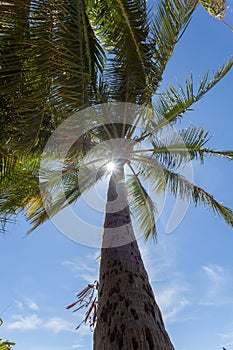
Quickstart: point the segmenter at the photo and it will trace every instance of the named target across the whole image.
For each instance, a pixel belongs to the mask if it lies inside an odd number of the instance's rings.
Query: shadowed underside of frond
[[[2,137],[1,144],[7,143],[9,148],[13,148],[22,152],[29,151],[36,146],[42,149],[52,130],[56,128],[59,122],[73,112],[90,104],[91,98],[96,88],[98,73],[102,68],[103,58],[103,52],[90,25],[85,9],[85,0],[65,2],[61,0],[55,1],[31,1],[13,0],[9,6],[4,2],[0,4],[1,33],[0,38],[0,79],[1,84],[0,91],[1,102],[0,109],[0,120],[3,127],[1,131]],[[6,139],[7,134],[12,136]]]
[[[175,45],[181,36],[189,21],[193,12],[198,4],[197,0],[187,1],[176,0],[174,1],[163,1],[156,3],[154,7],[150,9],[144,0],[138,0],[130,1],[118,0],[114,2],[114,8],[110,0],[97,0],[95,3],[95,10],[92,11],[93,23],[97,26],[95,31],[100,38],[108,54],[108,59],[103,74],[103,80],[108,88],[109,95],[111,100],[118,101],[138,103],[148,103],[157,89],[162,79],[163,72],[169,59],[172,56]]]
[[[108,53],[108,59],[103,74],[103,79],[109,88],[109,94],[115,100],[125,102],[143,103],[152,95],[147,77],[148,73],[153,71],[154,61],[148,43],[148,34],[149,30],[147,14],[147,6],[145,0],[136,0],[132,1],[116,0],[113,7],[112,1],[106,0],[100,0],[95,2],[95,11],[93,11],[93,20],[96,25],[96,31],[100,37]],[[155,70],[153,73],[156,74]]]

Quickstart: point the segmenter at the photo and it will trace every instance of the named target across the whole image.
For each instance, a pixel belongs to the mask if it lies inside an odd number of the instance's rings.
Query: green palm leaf
[[[189,0],[176,0],[172,1],[168,0],[163,0],[165,1],[160,1],[158,6],[155,11],[155,15],[152,21],[151,26],[152,44],[154,47],[153,49],[152,47],[154,59],[156,60],[156,86],[161,82],[163,73],[166,66],[173,53],[175,45],[182,35],[188,24],[193,13],[195,9],[199,2],[195,0],[187,1]]]
[[[109,174],[103,166],[98,169],[98,161],[93,161],[87,165],[83,164],[75,166],[74,164],[68,162],[62,173],[60,171],[45,169],[39,174],[43,177],[43,181],[40,186],[43,197],[39,196],[27,206],[26,214],[33,226],[29,233],[33,231],[50,217],[53,216],[61,210],[78,200],[82,193],[89,190],[91,188]],[[101,162],[103,165],[103,160],[101,158]],[[48,198],[46,198],[46,194],[48,194]]]
[[[173,123],[179,118],[187,111],[189,110],[192,105],[198,101],[212,88],[222,79],[233,66],[233,58],[225,64],[220,67],[215,73],[212,79],[208,79],[209,76],[208,71],[201,80],[196,94],[194,92],[193,77],[187,78],[185,80],[185,90],[180,84],[177,89],[171,85],[163,92],[159,96],[153,106],[155,111],[155,123],[153,123],[153,133],[165,126]]]
[[[197,186],[189,181],[183,176],[170,170],[163,166],[157,160],[150,157],[140,156],[140,159],[136,160],[141,162],[139,166],[140,171],[139,173],[141,177],[145,180],[150,181],[155,191],[159,192],[167,190],[172,193],[174,197],[178,197],[182,200],[192,201],[194,204],[196,206],[201,203],[205,206],[207,206],[212,209],[214,213],[222,217],[227,223],[229,225],[233,228],[233,214],[232,210],[224,206],[220,203],[214,199],[213,195],[210,194],[201,188]]]
[[[5,161],[4,171],[0,175],[0,211],[3,218],[7,218],[20,212],[23,211],[28,202],[33,198],[38,197],[40,192],[39,189],[39,184],[38,175],[40,163],[40,159],[37,157],[33,157],[25,157],[20,159],[14,158],[13,163],[11,159]]]
[[[138,103],[142,103],[147,99],[148,91],[151,98],[150,85],[147,86],[147,77],[154,69],[154,62],[147,39],[149,29],[147,17],[147,10],[145,1],[141,0],[128,1],[120,0],[115,1],[113,6],[110,0],[95,1],[95,10],[94,15],[97,22],[97,27],[96,31],[103,42],[108,54],[108,61],[105,68],[103,77],[109,88],[109,93],[112,98],[117,100]]]
[[[205,157],[210,156],[216,156],[228,159],[233,161],[233,151],[223,151],[213,150],[204,146],[210,139],[208,132],[205,132],[203,128],[199,129],[195,127],[188,127],[170,135],[168,131],[166,137],[162,137],[162,139],[157,137],[153,137],[152,142],[153,148],[149,150],[145,150],[144,152],[151,151],[156,158],[163,164],[167,167],[178,168],[188,162],[194,159],[199,159],[203,163]]]
[[[199,158],[203,161],[204,152],[203,147],[209,139],[208,131],[206,133],[203,129],[199,129],[195,127],[190,127],[175,133],[171,136],[167,132],[167,138],[162,137],[162,142],[159,137],[154,137],[152,142],[153,148],[153,155],[163,164],[168,167],[173,167],[178,168],[184,164],[191,161],[191,160]]]
[[[140,181],[138,176],[134,173],[133,175],[128,175],[126,183],[129,196],[130,209],[133,215],[135,220],[137,221],[140,226],[140,230],[144,235],[146,241],[150,236],[155,240],[157,235],[154,214],[156,208],[154,203]]]
[[[227,5],[226,0],[217,0],[219,1],[211,0],[201,0],[200,3],[203,7],[209,14],[215,18],[220,20],[225,25],[233,32],[233,29],[224,19],[226,15],[227,9]]]
[[[89,104],[96,90],[98,75],[102,68],[104,54],[87,17],[84,0],[65,2],[61,0],[48,2],[36,0],[32,2],[19,0],[14,0],[9,4],[2,2],[0,6],[1,20],[2,25],[0,29],[0,95],[1,99],[0,112],[0,121],[3,126],[1,133],[4,142],[8,142],[10,148],[18,149],[22,152],[29,151],[35,146],[42,143],[44,145],[51,132],[61,120],[74,111]],[[5,135],[11,134],[10,141]]]

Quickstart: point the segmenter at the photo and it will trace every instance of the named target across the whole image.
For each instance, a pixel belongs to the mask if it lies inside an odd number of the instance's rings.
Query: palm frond
[[[3,177],[9,177],[11,173],[13,168],[14,168],[16,162],[16,158],[13,155],[5,156],[0,155],[0,181],[2,181]]]
[[[225,17],[226,9],[226,1],[224,0],[217,0],[219,1],[213,0],[201,0],[200,3],[207,12],[214,17],[217,18],[221,20]]]
[[[200,0],[200,3],[203,7],[209,14],[215,18],[220,20],[225,26],[233,32],[233,28],[230,24],[225,21],[225,17],[227,12],[227,4],[226,0],[217,0],[219,1],[213,0]]]
[[[166,125],[176,122],[175,121],[179,118],[187,111],[189,110],[192,105],[198,101],[212,88],[222,79],[233,66],[233,58],[225,64],[220,67],[215,73],[212,79],[209,79],[209,73],[207,72],[204,77],[200,79],[200,83],[196,93],[194,93],[194,87],[192,74],[189,79],[187,77],[185,80],[185,89],[179,84],[177,89],[171,85],[163,92],[159,96],[156,101],[154,105],[155,115],[155,120],[152,128],[154,133]]]
[[[15,223],[15,220],[10,217],[11,216],[5,217],[0,215],[0,233],[4,233],[3,234],[7,232],[7,225],[10,224]]]
[[[233,151],[229,150],[220,151],[216,150],[208,149],[209,148],[205,148],[200,151],[199,152],[201,156],[201,152],[203,155],[213,156],[217,156],[221,158],[225,158],[229,160],[233,160]]]
[[[169,168],[178,168],[193,159],[200,158],[202,162],[204,154],[203,147],[207,142],[210,138],[208,132],[205,132],[203,128],[199,129],[195,127],[188,127],[190,128],[183,129],[177,132],[172,132],[171,135],[166,132],[164,137],[153,137],[152,146],[153,144],[153,155],[164,165]]]
[[[8,221],[11,217],[16,215],[17,213],[22,212],[27,204],[32,198],[36,198],[40,195],[38,175],[40,160],[38,157],[25,157],[20,159],[14,158],[13,162],[9,159],[5,160],[4,168],[1,173],[0,180],[0,215],[3,221],[6,220]]]
[[[153,147],[151,150],[156,158],[164,165],[169,168],[178,168],[188,162],[194,159],[200,160],[202,164],[206,156],[216,156],[224,158],[231,160],[233,159],[233,151],[219,151],[204,147],[210,139],[209,133],[205,132],[203,128],[189,127],[171,134],[167,133],[166,132],[166,136],[162,138],[154,137],[152,143]]]
[[[15,0],[8,3],[1,2],[0,6],[1,20],[2,25],[0,29],[0,67],[1,85],[0,89],[1,103],[0,109],[1,135],[8,143],[9,147],[24,149],[30,148],[37,143],[39,131],[49,112],[46,106],[46,100],[51,79],[48,73],[50,69],[49,64],[51,54],[47,42],[50,35],[48,28],[51,28],[51,19],[45,16],[47,5],[41,3],[36,10],[36,15],[34,10],[35,2]],[[5,139],[4,135],[11,135],[10,139]]]
[[[130,209],[135,219],[140,226],[140,230],[144,235],[145,240],[147,240],[151,237],[155,240],[157,235],[156,229],[154,213],[156,209],[155,205],[151,198],[144,187],[140,181],[138,176],[134,173],[135,174],[127,176],[127,180],[126,183],[129,197],[129,201]]]
[[[79,199],[82,193],[88,190],[104,178],[108,174],[104,166],[100,167],[96,166],[97,161],[92,162],[92,163],[74,166],[71,164],[67,165],[65,169],[61,172],[60,170],[56,171],[56,169],[51,170],[47,169],[42,172],[43,182],[40,186],[42,193],[44,194],[43,199],[39,198],[35,198],[35,200],[28,204],[26,214],[33,226],[30,230],[29,233],[33,231],[50,217],[54,216],[58,212]],[[104,163],[102,159],[100,163]]]
[[[93,15],[97,23],[96,32],[101,39],[108,54],[108,59],[103,77],[109,88],[109,95],[113,100],[125,102],[142,103],[149,98],[147,96],[151,97],[150,87],[147,83],[147,75],[153,71],[154,61],[147,40],[148,33],[147,6],[145,0],[133,0],[129,1],[121,0],[116,0],[113,7],[112,1],[108,0],[97,0],[95,3],[95,11],[93,11]]]
[[[89,104],[96,89],[99,73],[102,69],[104,53],[92,29],[86,14],[85,1],[81,0],[76,1],[72,0],[67,3],[61,0],[55,1],[33,1],[13,0],[9,3],[5,2],[0,3],[1,22],[0,33],[0,95],[1,99],[0,110],[1,135],[11,148],[18,149],[22,152],[26,150],[30,151],[33,147],[42,141],[44,145],[52,130],[69,114]],[[6,134],[11,135],[11,139],[6,139]]]
[[[181,37],[188,24],[195,9],[199,2],[195,0],[164,0],[159,2],[155,14],[155,16],[150,26],[151,36],[151,42],[152,46],[153,56],[156,61],[156,85],[158,86],[161,81],[164,70],[167,64],[173,53],[175,45]]]
[[[233,227],[233,214],[232,210],[223,205],[214,198],[212,194],[210,194],[201,188],[189,181],[183,176],[168,169],[160,164],[157,160],[152,158],[153,157],[139,156],[141,157],[135,160],[140,161],[139,169],[139,174],[143,179],[151,182],[153,187],[155,191],[159,192],[167,190],[172,193],[175,197],[179,197],[181,200],[192,201],[196,207],[198,205],[201,203],[206,207],[208,207],[213,210],[213,212],[223,218],[229,226]]]
[[[52,8],[55,14],[56,24],[54,30],[54,36],[51,43],[55,59],[53,63],[55,68],[54,75],[53,97],[56,105],[66,111],[74,112],[88,105],[97,87],[98,76],[103,67],[104,54],[100,44],[95,35],[86,12],[86,2],[83,0],[65,2],[61,1],[52,1]]]

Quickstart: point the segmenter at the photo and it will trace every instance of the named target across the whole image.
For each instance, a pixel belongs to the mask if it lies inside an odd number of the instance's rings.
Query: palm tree
[[[202,161],[208,156],[217,156],[233,160],[233,151],[216,151],[206,146],[210,136],[202,129],[191,127],[172,132],[172,126],[228,72],[233,64],[232,60],[220,67],[211,79],[206,73],[195,92],[192,76],[185,79],[185,87],[171,85],[154,98],[175,45],[182,35],[197,5],[198,1],[161,1],[151,15],[145,1],[116,1],[113,9],[111,0],[85,1],[32,1],[26,15],[22,10],[25,2],[16,0],[0,4],[5,18],[1,19],[3,34],[0,38],[3,106],[1,112],[1,122],[6,122],[1,137],[5,141],[7,132],[13,132],[10,139],[0,144],[1,188],[0,210],[3,220],[22,210],[33,224],[32,230],[78,199],[81,194],[110,173],[101,255],[97,319],[94,336],[94,349],[174,349],[165,328],[160,311],[156,303],[132,228],[131,214],[137,219],[146,239],[156,238],[155,202],[146,189],[149,182],[153,193],[170,192],[176,197],[193,201],[195,205],[202,203],[221,216],[229,225],[233,227],[233,212],[221,204],[210,194],[181,175],[182,166],[194,159]],[[40,155],[52,131],[62,121],[56,144],[47,143],[46,152]],[[84,129],[74,142],[73,138],[74,132],[79,131],[82,124]],[[26,47],[20,50],[20,41],[23,34]],[[76,125],[68,123],[74,114]],[[10,37],[17,26],[21,29],[14,33],[14,38]],[[61,182],[63,187],[63,197],[60,192]],[[9,53],[9,46],[16,50]],[[107,166],[111,160],[111,172]],[[17,72],[13,71],[13,66],[18,67]],[[39,175],[42,181],[39,187]]]

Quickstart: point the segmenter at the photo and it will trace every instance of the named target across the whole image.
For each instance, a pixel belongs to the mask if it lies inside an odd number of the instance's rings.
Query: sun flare
[[[108,163],[107,163],[106,167],[109,172],[113,172],[115,168],[115,163],[111,161]]]

